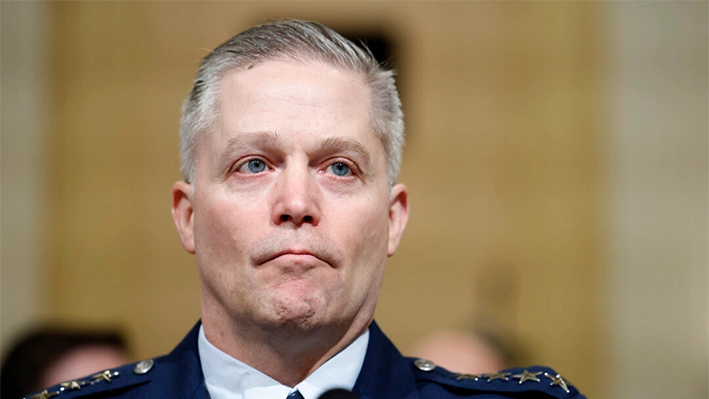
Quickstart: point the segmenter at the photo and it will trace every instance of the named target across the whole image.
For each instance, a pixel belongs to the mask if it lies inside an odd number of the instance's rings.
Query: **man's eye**
[[[341,177],[352,175],[352,172],[350,168],[346,163],[340,162],[335,162],[329,167],[336,176],[343,176]]]
[[[260,159],[252,159],[245,163],[239,168],[239,172],[249,174],[254,174],[263,172],[266,168],[266,165],[264,161]]]

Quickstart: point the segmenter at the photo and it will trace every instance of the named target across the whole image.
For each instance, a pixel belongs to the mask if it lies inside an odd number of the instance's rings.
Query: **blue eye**
[[[346,164],[342,162],[336,162],[331,165],[332,172],[336,175],[339,176],[347,176],[351,174],[351,172],[350,167]]]
[[[260,159],[251,159],[245,164],[240,167],[239,171],[243,173],[252,173],[254,174],[263,172],[266,168],[266,165],[264,161]]]

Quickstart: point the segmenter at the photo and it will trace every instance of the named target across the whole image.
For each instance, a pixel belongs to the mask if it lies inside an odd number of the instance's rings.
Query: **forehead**
[[[250,68],[227,72],[220,82],[218,97],[219,115],[209,141],[224,142],[242,133],[271,132],[286,138],[323,136],[327,137],[340,136],[355,138],[366,144],[383,148],[372,130],[371,117],[371,89],[360,74],[340,69],[316,61],[304,63],[284,61],[268,61]]]
[[[345,101],[352,95],[363,95],[368,94],[369,90],[364,78],[360,73],[336,67],[317,60],[305,61],[277,60],[270,60],[244,68],[240,68],[226,72],[220,81],[221,93],[233,88],[244,94],[281,95],[287,94],[290,89],[297,89],[304,97],[298,97],[299,101],[305,99],[316,101],[324,96],[336,96]],[[346,93],[340,93],[338,88],[347,88]]]

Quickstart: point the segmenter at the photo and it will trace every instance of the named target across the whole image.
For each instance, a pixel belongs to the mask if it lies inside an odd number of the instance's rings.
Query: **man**
[[[407,187],[396,183],[404,140],[402,114],[392,72],[381,69],[372,56],[321,24],[289,20],[253,27],[217,48],[203,60],[192,91],[184,104],[181,133],[182,180],[172,187],[172,215],[184,248],[195,255],[200,273],[202,320],[170,355],[107,371],[45,391],[37,397],[56,395],[140,398],[295,398],[316,399],[332,388],[343,388],[362,398],[399,398],[513,395],[567,398],[579,397],[576,390],[551,369],[531,368],[478,376],[450,373],[425,360],[403,358],[372,321],[387,258],[395,253],[409,216]]]

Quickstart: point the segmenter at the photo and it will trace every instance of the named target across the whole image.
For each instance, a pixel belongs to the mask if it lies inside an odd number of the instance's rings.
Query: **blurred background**
[[[87,328],[117,327],[126,333],[134,361],[170,351],[200,317],[198,277],[194,258],[182,249],[170,217],[170,186],[179,179],[178,136],[180,109],[200,61],[208,51],[249,26],[282,17],[310,19],[382,47],[398,71],[408,137],[400,180],[410,187],[412,215],[398,253],[389,262],[376,319],[404,354],[411,354],[416,342],[436,330],[484,326],[514,344],[525,364],[549,364],[590,398],[709,398],[708,125],[708,2],[15,2],[0,3],[1,27],[1,342],[3,352],[28,329],[40,322]]]

